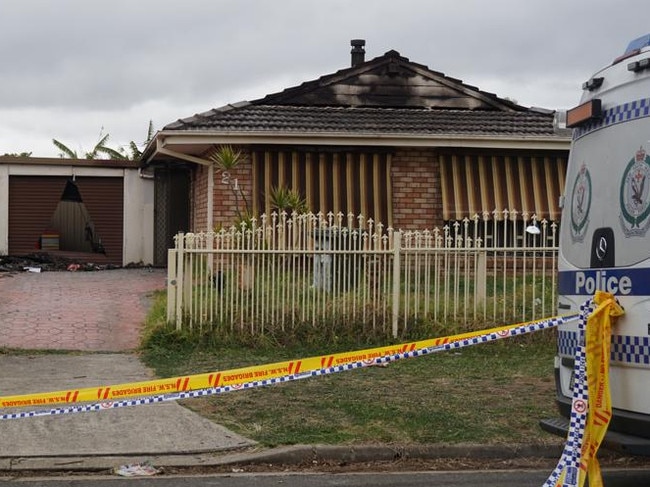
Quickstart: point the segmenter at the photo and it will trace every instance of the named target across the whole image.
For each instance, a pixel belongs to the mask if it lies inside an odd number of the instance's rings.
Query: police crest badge
[[[590,173],[585,163],[583,163],[580,168],[576,177],[573,187],[571,199],[571,234],[574,242],[583,242],[588,224],[592,193],[592,185]]]
[[[645,235],[650,225],[650,184],[650,156],[647,155],[645,150],[641,147],[627,165],[623,174],[620,186],[620,220],[625,237],[641,236]]]

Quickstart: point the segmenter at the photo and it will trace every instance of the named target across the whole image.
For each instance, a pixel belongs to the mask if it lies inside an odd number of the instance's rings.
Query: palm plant
[[[230,172],[240,164],[242,157],[241,152],[234,150],[230,145],[221,146],[209,156],[217,168],[222,174],[222,183],[228,185],[234,196],[237,215],[239,221],[243,221],[252,214],[249,207],[248,202],[244,193],[236,178],[232,178]],[[244,212],[242,213],[239,207],[239,197],[241,197],[244,203]]]
[[[209,157],[222,172],[228,172],[237,167],[241,160],[241,151],[235,151],[230,145],[220,147]]]
[[[101,154],[109,157],[107,159],[122,160],[138,160],[142,156],[142,152],[138,146],[145,146],[153,139],[154,133],[153,121],[150,119],[146,140],[141,145],[132,140],[128,145],[130,154],[122,147],[115,149],[108,146],[109,134],[103,134],[103,127],[100,131],[99,140],[91,151],[84,153],[84,159],[99,159]],[[62,158],[68,158],[79,159],[78,153],[57,139],[53,139],[52,142],[60,151],[59,156]]]
[[[129,144],[130,154],[125,158],[132,160],[136,160],[140,159],[143,153],[139,148],[137,143],[132,140]],[[147,146],[152,139],[154,135],[154,130],[153,121],[150,119],[149,123],[146,140],[140,145]]]
[[[306,213],[308,209],[307,201],[301,195],[297,190],[290,189],[285,186],[276,186],[271,188],[269,198],[272,207],[280,213],[284,211],[291,215],[293,212],[300,213]]]
[[[101,154],[107,155],[111,159],[116,159],[121,160],[128,159],[125,155],[118,151],[107,146],[107,143],[109,138],[109,134],[103,134],[103,127],[100,131],[100,138],[91,151],[84,153],[84,159],[99,159]],[[56,139],[52,139],[53,144],[61,151],[59,155],[62,158],[68,158],[79,159],[78,153]]]

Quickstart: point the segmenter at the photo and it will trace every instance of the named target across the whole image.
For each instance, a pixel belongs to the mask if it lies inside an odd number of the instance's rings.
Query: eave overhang
[[[300,145],[356,147],[410,147],[414,148],[431,147],[456,147],[493,149],[569,151],[571,136],[541,136],[478,134],[474,135],[462,134],[421,134],[423,135],[344,133],[275,133],[267,131],[252,132],[206,131],[197,132],[187,131],[161,131],[147,148],[142,159],[145,164],[149,164],[158,159],[171,157],[198,164],[210,164],[205,157],[214,147],[222,145],[246,146],[255,145]]]

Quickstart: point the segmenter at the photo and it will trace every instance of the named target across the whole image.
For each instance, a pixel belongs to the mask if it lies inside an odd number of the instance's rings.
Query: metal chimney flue
[[[364,62],[365,62],[365,48],[364,50],[365,43],[365,39],[352,39],[351,42],[352,49],[351,52],[351,63],[352,67],[356,66]]]

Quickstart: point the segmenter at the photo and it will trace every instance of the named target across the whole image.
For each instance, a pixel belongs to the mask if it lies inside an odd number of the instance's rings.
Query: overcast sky
[[[644,0],[177,0],[0,0],[0,153],[33,152],[33,156],[56,157],[59,153],[50,140],[54,137],[80,153],[95,146],[101,130],[110,135],[110,147],[144,141],[150,119],[158,130],[172,121],[230,103],[258,98],[350,66],[350,38],[365,38],[367,61],[393,49],[411,60],[499,96],[513,99],[523,105],[556,109],[572,107],[579,102],[582,82],[622,53],[630,40],[650,32],[650,2]]]

